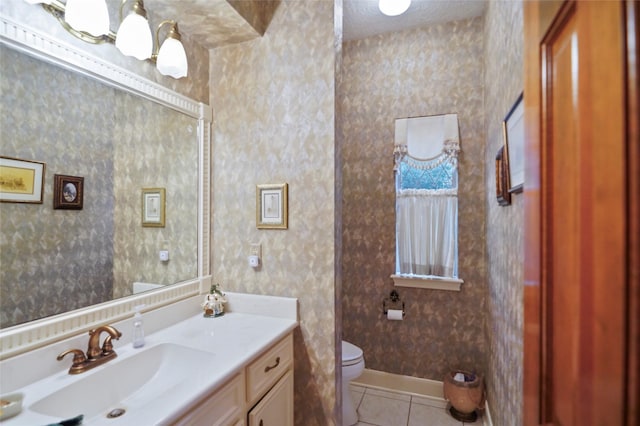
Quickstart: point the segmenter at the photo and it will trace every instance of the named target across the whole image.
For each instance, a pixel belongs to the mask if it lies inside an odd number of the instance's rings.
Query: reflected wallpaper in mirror
[[[43,204],[0,203],[0,327],[7,327],[130,295],[134,282],[170,284],[197,277],[198,148],[197,120],[166,107],[100,83],[90,78],[54,66],[0,45],[0,97],[1,156],[46,162]],[[82,210],[53,210],[54,174],[84,177],[84,197]],[[141,227],[142,188],[166,188],[166,225],[161,228]],[[159,260],[159,250],[169,250],[170,260],[164,263]]]

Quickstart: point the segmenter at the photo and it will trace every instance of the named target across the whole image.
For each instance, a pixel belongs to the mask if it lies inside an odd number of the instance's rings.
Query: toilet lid
[[[345,364],[345,363],[350,364],[355,361],[359,361],[363,356],[363,350],[347,341],[342,341],[342,363]]]

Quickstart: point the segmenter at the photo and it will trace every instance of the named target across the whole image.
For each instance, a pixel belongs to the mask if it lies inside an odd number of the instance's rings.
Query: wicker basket
[[[476,410],[480,410],[484,409],[485,399],[484,385],[483,378],[478,375],[464,371],[450,371],[445,377],[443,386],[444,398],[450,402],[451,406],[450,412],[454,418],[461,421],[472,422],[477,419],[477,415]],[[465,379],[464,382],[453,379],[459,373],[463,374]]]

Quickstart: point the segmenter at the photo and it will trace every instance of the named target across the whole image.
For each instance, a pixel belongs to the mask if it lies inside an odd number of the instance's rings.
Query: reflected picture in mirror
[[[165,227],[165,219],[166,203],[165,198],[166,192],[165,188],[146,188],[142,190],[142,226],[147,227]]]
[[[0,149],[3,156],[42,163],[44,185],[41,204],[0,202],[0,327],[4,328],[131,295],[134,281],[166,285],[198,277],[198,120],[169,107],[105,84],[86,76],[31,57],[4,44],[0,44],[2,111],[0,122],[3,132]],[[165,226],[152,228],[139,226],[142,213],[140,188],[160,186],[172,195]],[[158,258],[159,249],[171,250],[171,261],[162,263]],[[54,189],[55,174],[67,177]]]
[[[0,201],[5,202],[28,203],[42,203],[44,179],[44,171],[47,166],[43,162],[4,157],[0,157]]]
[[[54,209],[65,209],[82,210],[83,204],[83,192],[84,178],[82,177],[59,175],[55,174],[54,177],[54,190],[53,201]]]

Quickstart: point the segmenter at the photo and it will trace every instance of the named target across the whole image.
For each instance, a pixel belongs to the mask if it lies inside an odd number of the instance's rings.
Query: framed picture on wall
[[[144,188],[142,191],[142,227],[165,227],[165,188]]]
[[[54,177],[54,186],[53,203],[54,209],[62,209],[81,210],[83,207],[83,189],[84,177],[61,175],[56,174]]]
[[[42,204],[43,198],[45,167],[45,163],[41,162],[7,157],[0,157],[0,202],[28,203]]]
[[[259,229],[288,229],[288,183],[282,184],[269,184],[257,185],[256,190],[256,227]]]
[[[503,132],[504,144],[506,148],[506,154],[505,156],[508,169],[508,184],[510,193],[518,193],[523,191],[524,177],[524,116],[523,93],[521,93],[503,121]]]
[[[511,195],[508,190],[508,180],[506,164],[504,153],[504,146],[502,146],[498,149],[495,161],[496,185],[496,195],[497,201],[500,206],[508,206],[511,202]]]

